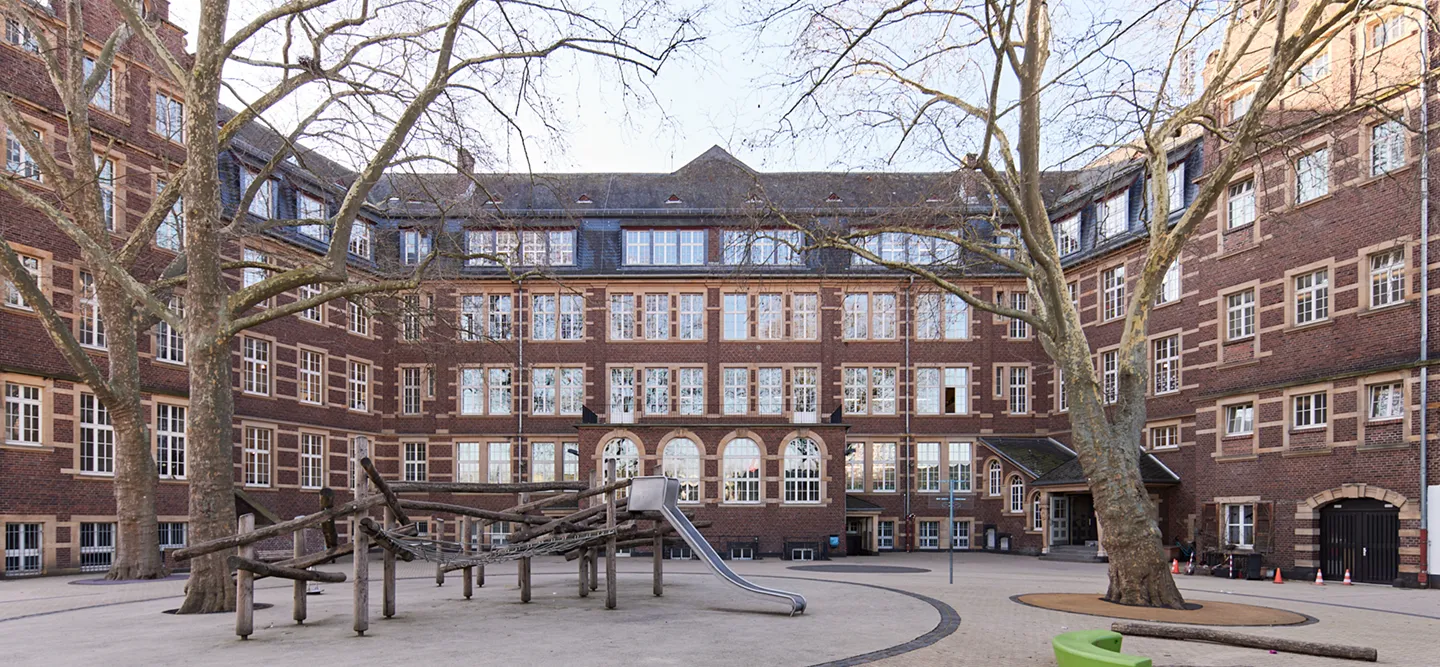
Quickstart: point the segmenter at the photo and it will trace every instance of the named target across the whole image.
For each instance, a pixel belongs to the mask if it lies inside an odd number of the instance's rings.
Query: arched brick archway
[[[1399,535],[1400,539],[1399,566],[1400,578],[1414,582],[1420,570],[1419,528],[1420,524],[1419,503],[1411,501],[1407,496],[1386,488],[1367,484],[1345,484],[1323,491],[1297,502],[1295,520],[1295,567],[1310,569],[1319,568],[1320,534],[1320,509],[1336,501],[1351,499],[1372,499],[1391,504],[1399,509]]]

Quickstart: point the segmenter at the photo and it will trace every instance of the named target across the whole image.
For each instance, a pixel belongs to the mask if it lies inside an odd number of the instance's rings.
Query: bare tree
[[[1393,2],[1360,0],[1159,2],[1081,18],[1068,11],[1057,28],[1050,3],[995,0],[854,2],[840,1],[817,6],[791,2],[763,18],[764,28],[794,30],[799,73],[785,83],[799,92],[785,125],[830,131],[859,124],[861,140],[920,147],[927,156],[976,173],[995,206],[992,222],[1005,233],[991,234],[968,223],[969,217],[889,218],[841,232],[793,218],[787,223],[808,231],[815,245],[845,248],[872,262],[918,276],[959,297],[972,307],[1029,324],[1065,379],[1072,439],[1092,491],[1110,565],[1107,599],[1125,604],[1179,608],[1184,602],[1167,569],[1154,508],[1140,476],[1141,435],[1145,424],[1148,375],[1147,324],[1164,276],[1245,160],[1349,112],[1415,87],[1416,76],[1380,83],[1349,99],[1323,99],[1302,112],[1278,110],[1280,94],[1309,85],[1300,72],[1313,55],[1355,22]],[[1093,350],[1067,288],[1067,279],[1049,217],[1045,164],[1103,152],[1118,162],[1141,162],[1150,175],[1145,211],[1172,212],[1168,172],[1172,148],[1195,137],[1207,137],[1224,148],[1211,162],[1191,204],[1177,216],[1149,214],[1139,274],[1131,283],[1120,345],[1117,395],[1108,398],[1092,361]],[[953,246],[965,260],[942,268],[881,256],[869,240],[883,233],[906,233]],[[963,281],[968,261],[1002,269],[1026,280],[1029,308],[1020,309],[976,297]],[[1203,84],[1196,85],[1190,63],[1197,48],[1211,49]],[[1251,91],[1248,108],[1234,101],[1241,85]]]

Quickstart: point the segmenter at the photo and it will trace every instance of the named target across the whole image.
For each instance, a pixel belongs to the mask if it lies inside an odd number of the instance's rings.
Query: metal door
[[[1321,509],[1321,566],[1326,580],[1340,580],[1348,568],[1354,582],[1390,584],[1398,577],[1399,520],[1397,507],[1374,499],[1356,499],[1337,502]]]
[[[1051,546],[1064,545],[1069,545],[1069,496],[1054,495],[1050,497],[1050,512]]]

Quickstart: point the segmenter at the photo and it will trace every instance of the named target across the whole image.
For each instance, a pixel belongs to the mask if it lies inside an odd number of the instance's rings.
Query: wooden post
[[[526,603],[530,602],[532,596],[531,583],[531,566],[532,562],[530,557],[520,558],[518,565],[519,583],[521,595],[521,602]],[[522,505],[529,503],[530,498],[528,493],[520,493],[518,502]]]
[[[397,561],[395,553],[389,549],[385,549],[383,557],[382,610],[382,616],[387,619],[393,617],[396,612],[396,577]],[[396,528],[397,521],[393,510],[387,506],[384,511],[385,526],[388,531]]]
[[[617,605],[617,594],[616,585],[617,571],[616,554],[617,540],[613,532],[607,540],[606,549],[606,609],[615,609]],[[616,493],[612,490],[606,494],[606,528],[612,530],[616,528]],[[616,461],[612,459],[606,462],[606,476],[608,481],[614,481],[616,477]]]
[[[594,548],[586,549],[588,574],[588,587],[590,591],[598,591],[598,550]],[[592,470],[591,475],[591,487],[599,486],[598,476],[596,472]],[[594,498],[591,503],[596,503],[601,502],[601,498]]]
[[[243,570],[236,570],[236,633],[243,640],[253,633],[254,591],[254,580],[253,573]],[[239,518],[237,532],[243,534],[254,530],[254,514],[247,513]],[[251,545],[247,545],[240,548],[240,556],[244,558],[253,559],[255,555],[255,548]]]
[[[353,567],[353,630],[362,637],[369,627],[369,538],[359,527],[360,512],[350,518],[350,539],[355,546],[352,557]],[[353,493],[356,501],[369,498],[369,477],[362,473],[358,461],[369,456],[369,441],[367,437],[362,436],[354,438],[354,466]]]
[[[664,537],[659,530],[661,525],[661,521],[655,521],[655,535],[653,539],[653,595],[659,597],[663,595],[663,563],[662,565],[664,542]]]
[[[468,517],[459,518],[461,550],[463,554],[467,556],[471,554],[471,536],[474,526],[474,520]],[[474,580],[472,576],[472,568],[468,566],[462,569],[462,594],[467,600],[472,598]]]
[[[292,618],[298,624],[303,624],[307,616],[307,582],[297,580],[293,584],[293,609]],[[307,529],[301,529],[293,533],[293,557],[298,559],[305,555],[304,537]]]
[[[588,579],[589,568],[588,555],[588,549],[582,549],[579,561],[579,596],[583,598],[587,597],[590,590]]]
[[[445,522],[443,518],[436,517],[433,522],[434,524],[434,530],[433,539],[437,542],[443,541],[445,537]],[[443,567],[443,563],[437,561],[436,566],[435,582],[437,586],[443,586],[445,579],[445,573]]]

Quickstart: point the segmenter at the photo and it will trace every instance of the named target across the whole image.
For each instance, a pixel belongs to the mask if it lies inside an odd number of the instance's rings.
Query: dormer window
[[[932,203],[930,204],[939,203],[943,203],[945,200],[937,196],[931,195],[926,198],[925,203]]]
[[[575,204],[584,205],[589,205],[593,204],[593,200],[591,198],[588,194],[581,194],[576,200]]]
[[[844,201],[837,193],[831,192],[825,199],[825,203],[838,203]]]
[[[431,238],[429,233],[421,230],[401,230],[401,262],[406,265],[416,265],[431,252]]]
[[[489,194],[485,202],[485,205],[489,205],[496,206],[503,204],[504,201],[502,196],[498,194]]]
[[[677,205],[683,203],[681,199],[677,195],[673,194],[666,199],[664,203],[667,205]]]

